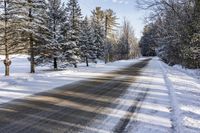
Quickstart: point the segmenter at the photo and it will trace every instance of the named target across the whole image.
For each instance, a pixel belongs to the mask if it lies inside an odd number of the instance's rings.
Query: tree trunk
[[[107,57],[105,55],[105,64],[107,64]]]
[[[4,27],[5,25],[4,30],[4,38],[5,42],[4,40],[5,52],[5,58],[4,62],[5,68],[5,76],[9,76],[10,74],[9,66],[11,65],[11,61],[9,60],[8,45],[7,40],[8,42],[7,37],[7,25],[8,21],[7,16],[7,1],[4,1],[4,7],[5,11],[4,9],[5,16],[5,20],[4,23],[5,21],[4,25],[5,23]]]
[[[89,67],[88,58],[86,55],[86,66]]]
[[[30,70],[31,68],[30,73],[35,73],[35,62],[34,55],[35,57],[34,53],[34,49],[33,38],[33,36],[31,32],[29,38],[30,52],[30,60],[31,66]],[[31,6],[29,9],[29,15],[28,13],[29,21],[32,22],[33,21],[32,10]],[[32,0],[28,0],[28,3],[31,4],[32,2]]]
[[[55,56],[54,61],[54,70],[58,69],[57,62],[57,58]]]
[[[9,65],[6,65],[5,63],[5,76],[9,76],[10,74],[10,69]]]
[[[55,35],[56,31],[56,16],[54,14],[53,19],[53,26],[54,36],[53,34],[54,40],[56,40],[56,33]],[[57,62],[57,57],[54,57],[53,61],[54,60],[53,66],[54,64],[54,70],[58,69]],[[55,54],[55,51],[54,52]]]
[[[5,76],[9,76],[10,74],[10,70],[11,60],[10,62],[9,57],[7,53],[6,56],[6,57],[4,61],[5,69]]]
[[[106,49],[105,51],[105,64],[109,63],[108,62],[108,53]]]
[[[75,62],[74,67],[77,68],[77,64]]]
[[[110,45],[108,50],[107,57],[107,62],[110,62]]]
[[[32,34],[30,37],[30,46],[31,58],[30,56],[31,60],[31,68],[30,73],[35,73],[35,65],[34,52],[33,43],[32,38]]]
[[[107,34],[108,30],[107,32],[108,28],[108,17],[106,14],[105,19],[105,39],[104,50],[105,54],[104,52],[105,56],[105,64],[107,64],[108,60],[108,47],[107,38]]]

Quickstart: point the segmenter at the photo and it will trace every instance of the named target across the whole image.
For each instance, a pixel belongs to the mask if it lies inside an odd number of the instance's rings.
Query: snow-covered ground
[[[192,72],[194,74],[191,76],[184,72],[180,71],[180,69],[175,69],[166,65],[167,64],[162,63],[163,68],[168,81],[171,92],[174,97],[173,99],[175,100],[174,105],[175,109],[174,107],[175,118],[177,122],[179,127],[178,131],[185,133],[199,133],[200,131],[200,80],[196,78],[199,72],[200,71],[194,70],[197,73],[195,74],[190,70],[189,70],[191,75]]]
[[[144,73],[137,80],[140,84],[139,91],[145,91],[141,88],[146,88],[149,92],[142,104],[140,109],[134,116],[135,121],[129,124],[128,131],[132,130],[132,132],[137,133],[153,133],[157,132],[162,133],[167,133],[171,132],[180,133],[200,133],[200,83],[199,79],[194,78],[197,76],[192,76],[180,71],[181,70],[169,66],[160,61],[158,58],[154,58],[145,69],[142,73]]]
[[[126,129],[127,132],[142,133],[169,133],[174,131],[177,133],[200,133],[200,80],[196,78],[196,76],[186,73],[179,69],[166,65],[157,58],[153,58],[149,63],[147,67],[144,68],[140,75],[136,76],[136,80],[134,82],[124,95],[116,100],[121,101],[119,105],[130,105],[130,102],[137,102],[132,99],[128,100],[128,98],[133,97],[148,92],[144,101],[137,105],[138,106],[136,112],[132,115],[127,111],[121,112],[118,110],[109,113],[119,117],[123,115],[127,116],[127,112],[129,113],[130,121]],[[135,62],[139,62],[141,59],[114,62],[105,65],[104,63],[94,64],[87,68],[84,64],[79,64],[79,68],[67,68],[67,70],[61,71],[44,71],[50,69],[47,67],[37,67],[37,74],[29,74],[29,63],[25,55],[13,56],[12,60],[11,73],[11,77],[4,77],[4,66],[2,62],[0,64],[0,103],[4,103],[16,98],[21,98],[31,94],[47,90],[83,79],[102,75],[105,73],[123,68]],[[109,122],[109,119],[105,120]]]
[[[174,65],[176,66],[172,66],[177,70],[183,72],[196,78],[200,79],[200,67],[199,69],[195,69],[194,71],[194,69],[190,69],[184,68],[179,65]]]
[[[13,55],[11,58],[12,62],[10,76],[5,78],[4,73],[4,66],[3,62],[4,56],[0,56],[0,103],[5,103],[17,98],[21,98],[32,94],[48,90],[64,85],[77,81],[92,77],[97,76],[103,75],[104,73],[116,70],[118,70],[127,66],[135,62],[137,62],[142,59],[137,60],[119,61],[111,63],[106,64],[106,66],[103,62],[96,64],[90,64],[90,67],[86,67],[84,63],[83,64],[79,64],[77,69],[75,68],[70,67],[63,71],[48,71],[51,69],[48,67],[37,67],[36,70],[36,74],[30,74],[29,71],[30,71],[29,67],[30,65],[27,59],[29,57],[26,55]]]

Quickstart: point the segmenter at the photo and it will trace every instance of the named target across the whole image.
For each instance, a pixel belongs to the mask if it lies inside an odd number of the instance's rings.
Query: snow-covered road
[[[0,80],[0,99],[3,104],[0,105],[0,132],[12,133],[17,132],[57,132],[61,132],[106,133],[119,133],[123,132],[130,133],[169,133],[173,132],[178,133],[200,133],[200,84],[199,80],[164,64],[157,57],[151,60],[146,59],[123,61],[112,63],[105,66],[104,64],[94,65],[89,68],[81,67],[77,70],[72,69],[59,72],[45,72],[40,70],[37,74],[33,75],[27,74],[20,71],[16,72],[9,78],[2,77]],[[55,87],[60,86],[65,84],[69,84],[53,90],[49,90]],[[38,92],[43,92],[36,95],[30,95]],[[20,99],[8,102],[16,98],[22,98]]]
[[[200,82],[198,79],[194,78],[167,65],[162,62],[157,58],[153,58],[149,63],[149,64],[143,71],[141,75],[137,79],[140,84],[141,88],[148,88],[148,93],[142,104],[141,108],[135,115],[134,122],[129,124],[127,131],[137,133],[156,133],[154,132],[168,133],[172,132],[179,133],[200,133]],[[134,82],[133,85],[137,83]]]

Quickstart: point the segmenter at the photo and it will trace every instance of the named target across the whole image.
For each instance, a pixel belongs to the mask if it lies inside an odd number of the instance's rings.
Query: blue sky
[[[141,37],[144,25],[144,16],[146,16],[145,12],[141,10],[136,8],[136,0],[78,0],[82,10],[82,14],[90,16],[91,14],[91,10],[92,10],[97,6],[103,7],[101,8],[104,9],[109,9],[109,8],[116,12],[116,13],[119,18],[119,23],[122,23],[125,16],[126,18],[126,19],[130,21],[135,31],[136,37],[139,38]],[[68,0],[64,0],[65,2]]]

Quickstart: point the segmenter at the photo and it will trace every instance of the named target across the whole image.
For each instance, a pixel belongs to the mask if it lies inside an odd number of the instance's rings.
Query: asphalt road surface
[[[79,132],[90,133],[100,132],[105,133],[111,133],[109,132],[118,133],[125,132],[127,124],[132,120],[130,118],[139,107],[139,104],[144,100],[147,93],[148,89],[144,92],[139,93],[133,100],[129,105],[120,103],[117,103],[123,101],[115,100],[124,95],[129,87],[135,81],[135,77],[141,74],[143,68],[147,65],[150,59],[147,59],[121,70],[109,73],[103,76],[97,77],[82,81],[73,83],[50,91],[37,94],[21,99],[16,100],[0,105],[0,133],[75,133]],[[112,112],[116,112],[116,115]]]

